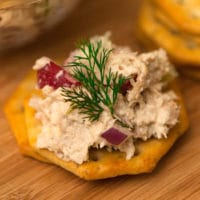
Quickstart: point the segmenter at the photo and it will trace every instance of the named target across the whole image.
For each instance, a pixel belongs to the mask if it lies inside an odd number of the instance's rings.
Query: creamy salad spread
[[[114,107],[116,119],[113,116],[107,107],[102,105],[104,109],[98,119],[93,121],[83,117],[78,109],[72,109],[70,101],[66,102],[62,94],[63,87],[52,88],[52,86],[46,85],[41,89],[44,97],[33,96],[30,100],[30,106],[36,110],[35,116],[42,124],[41,132],[38,137],[36,144],[37,148],[44,148],[53,152],[62,159],[68,161],[73,161],[80,164],[89,159],[88,153],[90,148],[101,148],[106,147],[108,151],[118,150],[126,153],[126,159],[133,157],[135,152],[135,147],[134,143],[138,139],[146,140],[152,137],[157,138],[166,138],[169,131],[178,121],[179,112],[179,108],[176,102],[177,96],[173,91],[165,91],[164,89],[170,77],[173,78],[177,75],[168,60],[165,51],[162,49],[148,53],[139,54],[132,52],[128,47],[120,47],[113,44],[109,38],[109,33],[102,36],[93,37],[90,41],[94,43],[98,41],[102,41],[102,47],[109,49],[113,49],[109,55],[105,69],[108,75],[109,69],[113,72],[129,77],[122,87],[127,88],[122,92],[118,93],[116,102]],[[106,130],[112,130],[113,135],[116,130],[126,136],[120,144],[116,145],[109,142],[108,138],[103,136],[110,132]],[[36,61],[34,68],[32,69],[39,70],[52,61],[44,57]],[[64,64],[66,65],[74,59],[74,56],[79,56],[83,54],[80,50],[74,50]],[[121,119],[128,127],[121,126],[115,122],[117,118]],[[63,68],[70,73],[74,67]],[[62,76],[63,72],[59,71],[56,75],[56,77]],[[98,70],[95,71],[99,77]],[[72,91],[75,87],[71,87]]]

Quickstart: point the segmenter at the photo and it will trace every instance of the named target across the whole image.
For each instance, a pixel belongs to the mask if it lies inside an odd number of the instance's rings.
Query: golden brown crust
[[[47,162],[47,159],[44,158],[37,153],[30,147],[28,139],[27,133],[24,116],[24,109],[23,102],[25,97],[35,85],[35,77],[34,73],[31,73],[27,75],[27,76],[19,85],[16,90],[9,99],[5,105],[4,108],[5,113],[18,144],[21,152],[22,154],[30,156],[42,161]]]
[[[178,1],[170,0],[152,0],[152,2],[154,2],[156,6],[162,10],[162,12],[166,13],[169,18],[173,21],[174,21],[177,26],[182,30],[189,33],[194,34],[200,34],[200,18],[194,17],[191,12],[191,14],[190,14],[187,7],[189,6],[191,11],[194,10],[198,9],[196,8],[200,9],[200,5],[199,0],[188,1],[188,5],[184,4],[184,2],[180,3]]]
[[[145,3],[142,8],[138,23],[139,25],[140,31],[156,45],[163,48],[167,51],[174,62],[179,64],[182,66],[187,66],[185,65],[192,66],[198,68],[200,67],[200,51],[199,38],[197,37],[196,39],[189,35],[184,34],[184,38],[179,32],[176,32],[179,30],[172,30],[156,18],[151,6],[149,3]]]
[[[181,108],[181,112],[178,124],[171,130],[168,138],[159,140],[155,139],[151,139],[147,141],[143,142],[141,141],[136,144],[138,155],[134,156],[131,160],[125,160],[125,154],[117,151],[113,152],[109,152],[103,149],[101,150],[90,150],[90,161],[84,163],[80,165],[73,162],[67,162],[60,159],[53,153],[47,150],[43,149],[36,149],[35,144],[38,135],[40,131],[40,122],[36,120],[34,116],[35,112],[29,105],[28,102],[30,97],[26,98],[24,103],[25,109],[25,117],[27,128],[27,132],[29,140],[32,150],[53,163],[77,175],[78,176],[87,180],[103,179],[104,178],[113,177],[126,174],[136,174],[150,172],[153,170],[157,163],[167,152],[171,147],[176,140],[180,136],[185,132],[188,127],[188,121],[185,109],[181,98],[179,102]],[[172,83],[174,84],[170,87],[180,96],[180,94],[178,91],[176,83]],[[37,94],[37,92],[34,94],[40,95],[40,92]]]

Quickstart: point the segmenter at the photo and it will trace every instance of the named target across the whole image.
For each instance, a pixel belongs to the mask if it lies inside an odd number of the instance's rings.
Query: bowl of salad
[[[69,13],[75,6],[79,0],[0,0],[0,52],[16,47],[21,46],[26,43],[31,41],[39,35],[45,31],[51,28],[56,24],[62,20],[68,12]]]

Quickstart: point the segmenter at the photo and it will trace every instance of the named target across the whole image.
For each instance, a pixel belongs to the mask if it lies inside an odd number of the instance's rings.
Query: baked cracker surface
[[[4,109],[5,113],[11,128],[13,132],[19,146],[19,148],[22,154],[27,155],[42,161],[47,162],[47,159],[46,159],[33,150],[29,143],[25,121],[24,112],[24,108],[23,104],[25,96],[32,90],[35,84],[35,74],[36,73],[32,72],[26,76],[24,80],[20,83],[15,91],[5,104]]]

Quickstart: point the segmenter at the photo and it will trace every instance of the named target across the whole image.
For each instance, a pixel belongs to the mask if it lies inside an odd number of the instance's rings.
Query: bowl
[[[75,6],[79,0],[0,0],[0,52],[7,50],[12,48],[21,46],[31,41],[41,34],[50,29],[64,18],[66,14],[68,14]]]

